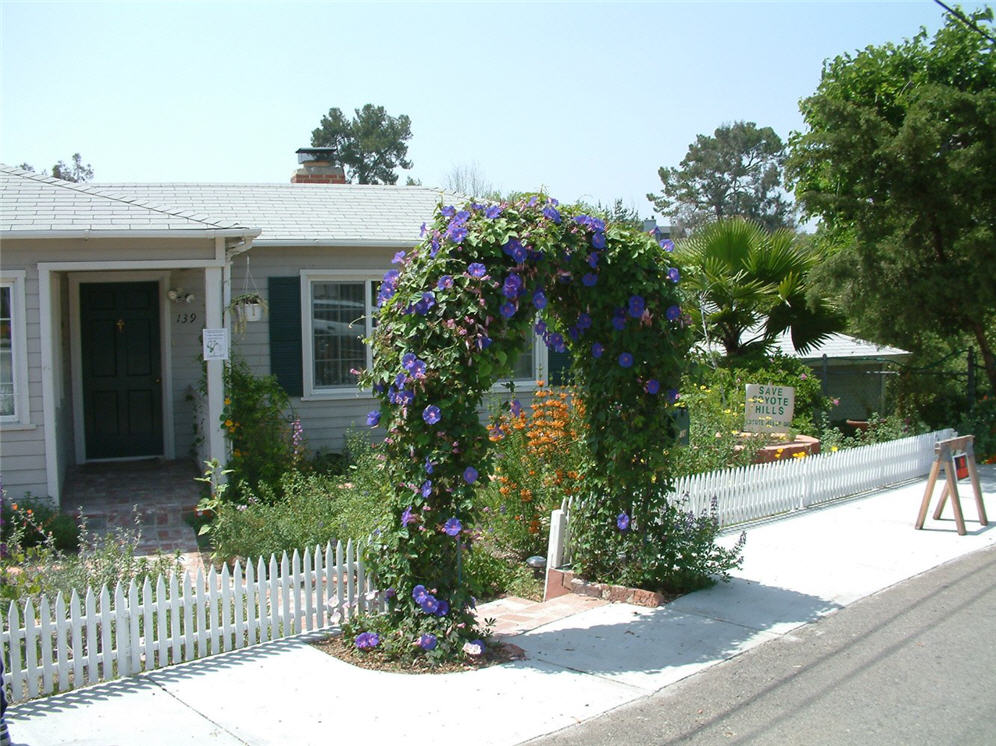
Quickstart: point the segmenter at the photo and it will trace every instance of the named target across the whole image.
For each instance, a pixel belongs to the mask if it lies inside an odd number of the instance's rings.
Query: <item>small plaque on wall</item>
[[[205,361],[214,360],[229,360],[229,332],[228,328],[212,329],[205,328],[202,333],[203,341],[203,358]]]

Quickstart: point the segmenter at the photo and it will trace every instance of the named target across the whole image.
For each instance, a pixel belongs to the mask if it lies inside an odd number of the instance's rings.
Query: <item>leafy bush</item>
[[[975,403],[974,407],[963,414],[957,425],[958,433],[964,435],[974,435],[974,448],[978,462],[996,462],[996,398],[986,397]]]
[[[5,501],[0,508],[0,542],[7,543],[15,521],[19,522],[23,531],[19,541],[24,548],[33,547],[46,542],[51,534],[54,547],[64,552],[76,552],[79,545],[79,527],[73,516],[59,511],[44,501],[31,498],[30,494],[13,505]]]
[[[98,588],[106,584],[111,590],[117,582],[126,583],[134,579],[139,582],[182,570],[178,553],[171,556],[158,552],[151,557],[141,557],[136,554],[141,535],[139,516],[135,512],[135,527],[131,529],[118,528],[106,535],[95,535],[88,530],[85,516],[80,518],[78,553],[71,553],[57,547],[55,535],[36,521],[34,510],[15,503],[10,506],[12,516],[4,542],[0,552],[0,598],[22,602],[28,598],[38,599],[42,594],[52,599],[61,591],[67,600],[74,589],[82,596],[88,588]],[[25,536],[44,534],[44,541],[26,544]]]
[[[243,483],[238,491],[240,503],[222,499],[209,506],[216,514],[209,530],[215,558],[226,560],[236,557],[257,557],[319,545],[332,541],[364,538],[383,525],[386,502],[383,467],[376,450],[361,436],[350,434],[347,438],[350,463],[344,474],[307,473],[295,469],[285,472],[272,492],[260,492]],[[261,490],[270,490],[269,486],[264,484]]]

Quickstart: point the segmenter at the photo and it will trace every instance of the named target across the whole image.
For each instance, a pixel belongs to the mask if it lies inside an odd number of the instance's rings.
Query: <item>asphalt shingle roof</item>
[[[52,234],[106,233],[227,232],[247,232],[250,226],[235,219],[211,217],[204,211],[171,207],[124,193],[108,193],[92,184],[76,184],[0,164],[0,233],[8,236]]]
[[[786,332],[780,335],[776,343],[776,348],[787,356],[800,357],[804,360],[811,361],[820,360],[825,353],[828,359],[837,359],[865,360],[906,358],[911,354],[907,351],[886,345],[881,345],[844,334],[836,333],[832,334],[825,340],[804,355],[797,353],[792,345],[790,333]]]
[[[127,194],[151,203],[198,211],[261,229],[261,235],[253,242],[258,245],[330,245],[414,245],[420,240],[422,224],[431,220],[435,209],[441,202],[453,203],[463,200],[460,196],[437,189],[411,186],[331,184],[228,184],[160,183],[126,184],[95,184],[103,194]]]

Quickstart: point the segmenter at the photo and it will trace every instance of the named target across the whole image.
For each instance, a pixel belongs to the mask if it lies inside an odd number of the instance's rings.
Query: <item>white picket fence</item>
[[[719,524],[724,527],[778,515],[905,481],[928,473],[934,457],[934,447],[937,441],[957,436],[954,430],[946,429],[912,437],[839,451],[693,475],[677,479],[672,500],[687,500],[687,509],[699,514],[710,509],[715,499]],[[561,509],[553,511],[548,552],[548,567],[560,567],[570,562],[570,504],[566,502]]]
[[[351,541],[297,552],[248,563],[204,574],[200,569],[193,580],[186,572],[180,580],[175,574],[124,587],[88,589],[82,599],[75,590],[67,603],[60,592],[53,603],[43,596],[37,605],[29,600],[21,608],[11,602],[0,629],[0,646],[4,659],[4,681],[10,700],[14,702],[159,668],[326,627],[357,611],[375,611],[381,604],[360,557],[360,545]]]
[[[799,458],[687,476],[676,481],[675,496],[688,497],[688,508],[697,514],[708,509],[713,498],[717,500],[717,518],[724,527],[796,510],[905,481],[928,473],[934,457],[934,446],[937,441],[955,436],[955,430],[948,429],[898,440]]]

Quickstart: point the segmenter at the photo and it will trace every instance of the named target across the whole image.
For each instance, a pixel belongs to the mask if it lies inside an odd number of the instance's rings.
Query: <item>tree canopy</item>
[[[770,233],[757,223],[740,218],[728,218],[711,223],[677,244],[676,256],[686,269],[685,288],[695,299],[688,309],[693,319],[693,328],[704,341],[722,345],[728,358],[740,358],[769,350],[782,332],[789,330],[795,349],[804,352],[833,332],[843,329],[843,319],[809,282],[810,271],[823,259],[817,248],[803,245],[794,232],[786,229]]]
[[[951,16],[931,40],[925,30],[903,43],[872,47],[826,61],[817,91],[799,104],[808,129],[791,137],[788,173],[806,215],[819,217],[838,250],[819,270],[820,278],[833,289],[860,331],[895,345],[911,344],[924,330],[970,335],[979,346],[991,387],[996,390],[996,163],[996,49],[983,35]],[[993,19],[991,9],[971,13],[971,21],[980,26]]]
[[[754,220],[769,229],[792,226],[791,207],[781,192],[784,143],[771,127],[759,128],[754,122],[737,122],[718,127],[712,136],[700,134],[689,147],[686,155],[677,168],[660,168],[658,172],[663,185],[661,193],[646,195],[657,211],[687,230],[720,218],[738,216]]]
[[[77,152],[73,154],[70,165],[67,165],[64,161],[60,160],[51,168],[51,176],[66,181],[80,183],[89,181],[93,178],[94,172],[91,164],[83,164],[81,154]],[[35,172],[34,167],[26,163],[22,163],[17,167],[30,172]]]
[[[319,127],[313,130],[311,141],[312,147],[335,147],[346,172],[347,179],[362,184],[395,184],[398,179],[397,168],[410,169],[413,165],[406,157],[408,147],[406,143],[411,139],[410,119],[407,115],[389,116],[384,107],[367,104],[361,109],[355,109],[353,119],[347,119],[339,108],[332,108],[322,117]]]

